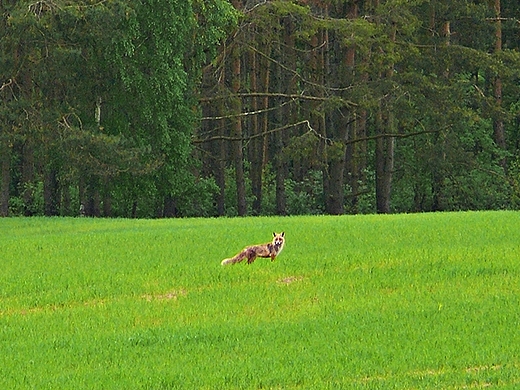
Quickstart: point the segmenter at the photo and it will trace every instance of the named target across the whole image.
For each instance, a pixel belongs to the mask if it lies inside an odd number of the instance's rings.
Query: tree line
[[[145,217],[375,213],[518,208],[520,189],[520,53],[520,5],[514,0],[309,0],[185,1],[56,1],[2,1],[0,78],[0,169],[0,215],[71,215]]]

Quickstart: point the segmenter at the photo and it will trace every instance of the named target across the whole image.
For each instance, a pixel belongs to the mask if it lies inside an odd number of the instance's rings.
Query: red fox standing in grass
[[[232,258],[224,259],[221,263],[221,265],[235,264],[241,262],[245,259],[247,259],[247,263],[250,264],[255,261],[257,257],[267,258],[271,257],[271,261],[275,260],[276,256],[280,254],[284,246],[285,242],[284,232],[278,234],[273,232],[273,239],[271,243],[265,243],[267,244],[249,246],[243,249],[242,251]]]

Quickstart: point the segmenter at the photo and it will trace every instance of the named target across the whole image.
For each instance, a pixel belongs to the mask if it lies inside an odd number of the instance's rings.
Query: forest
[[[0,216],[78,216],[144,218],[218,216],[385,213],[506,209],[520,209],[520,3],[515,0],[126,0],[1,0],[0,13]]]

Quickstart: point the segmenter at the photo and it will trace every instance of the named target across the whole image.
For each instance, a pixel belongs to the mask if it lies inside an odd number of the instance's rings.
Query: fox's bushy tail
[[[232,258],[224,259],[221,263],[222,266],[234,264],[243,261],[245,257],[242,252]]]

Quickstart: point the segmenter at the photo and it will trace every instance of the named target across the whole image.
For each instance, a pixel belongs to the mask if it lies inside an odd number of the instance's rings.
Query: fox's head
[[[278,233],[273,232],[273,239],[272,243],[278,252],[280,252],[284,245],[285,241],[285,236],[284,238],[285,233],[284,232]]]

